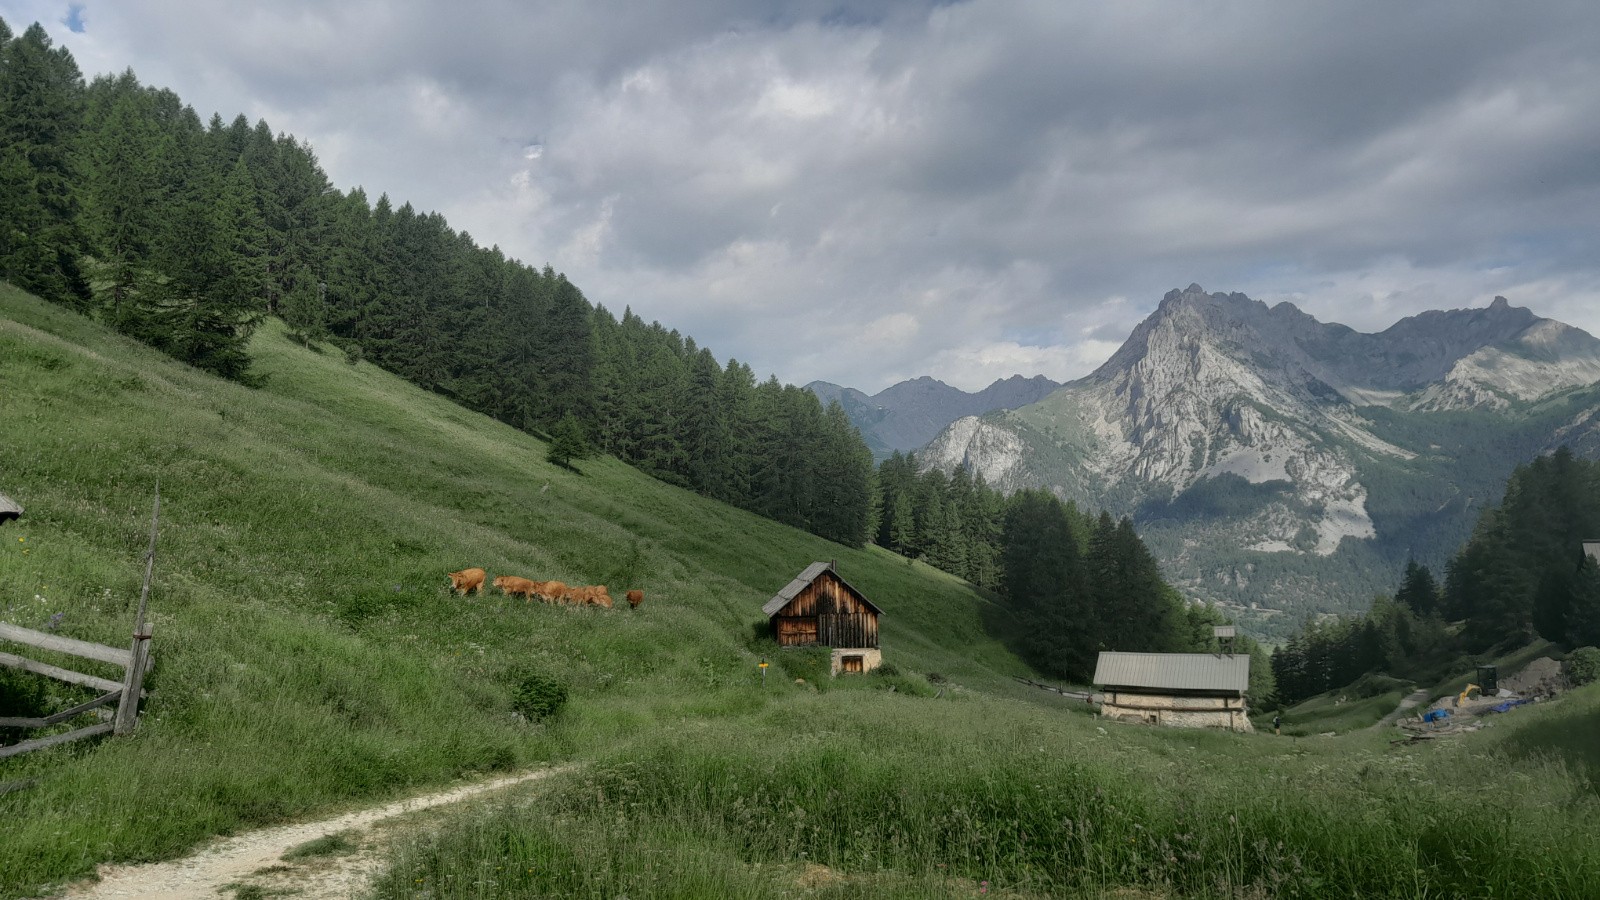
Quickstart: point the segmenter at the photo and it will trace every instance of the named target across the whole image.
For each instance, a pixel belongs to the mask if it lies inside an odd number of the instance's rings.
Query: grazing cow
[[[567,601],[569,589],[563,582],[551,580],[553,581],[535,582],[535,592],[542,601],[553,603],[562,603]]]
[[[508,596],[521,596],[530,603],[535,593],[535,583],[528,579],[512,576],[499,576],[494,579],[493,584]]]
[[[481,594],[483,590],[486,573],[483,568],[470,568],[455,572],[448,573],[454,591],[462,595],[466,595],[474,590]]]
[[[637,609],[644,599],[644,592],[641,590],[627,590],[625,597],[631,609]]]
[[[613,602],[608,594],[606,585],[579,587],[569,589],[569,596],[573,597],[573,602],[578,605],[593,605],[608,609],[613,608]]]

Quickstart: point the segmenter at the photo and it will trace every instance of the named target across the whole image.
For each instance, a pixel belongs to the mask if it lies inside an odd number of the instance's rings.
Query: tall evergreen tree
[[[1426,616],[1439,612],[1441,603],[1439,588],[1428,568],[1417,563],[1413,558],[1407,562],[1401,586],[1394,597],[1396,601],[1403,604],[1419,616]]]
[[[90,287],[79,266],[86,245],[79,225],[74,146],[81,119],[84,85],[77,65],[65,48],[55,48],[43,27],[36,23],[20,35],[0,44],[0,276],[33,293],[76,309],[87,309]]]

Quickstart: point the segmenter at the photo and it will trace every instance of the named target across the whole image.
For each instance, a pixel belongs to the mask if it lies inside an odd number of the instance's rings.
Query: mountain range
[[[1586,457],[1600,454],[1600,339],[1497,298],[1486,308],[1425,312],[1373,335],[1318,320],[1286,302],[1270,306],[1237,293],[1209,293],[1195,285],[1171,292],[1104,365],[1032,403],[954,419],[918,455],[925,467],[966,466],[1003,491],[1040,486],[1084,507],[1132,516],[1171,580],[1192,597],[1222,604],[1246,626],[1267,637],[1284,635],[1312,616],[1364,610],[1375,593],[1390,593],[1409,557],[1438,569],[1466,537],[1484,504],[1494,503],[1513,467],[1564,444]]]
[[[1038,401],[1062,385],[1043,376],[1028,378],[1016,375],[995,382],[977,393],[966,392],[928,376],[903,381],[870,396],[859,390],[821,381],[805,385],[825,404],[839,402],[878,460],[888,457],[894,451],[910,451],[922,448],[954,420],[998,410],[1013,409]]]

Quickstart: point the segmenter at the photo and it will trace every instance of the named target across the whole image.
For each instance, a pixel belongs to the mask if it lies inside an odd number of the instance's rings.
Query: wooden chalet
[[[1253,731],[1246,709],[1250,656],[1242,654],[1101,652],[1093,680],[1103,693],[1101,716],[1178,727],[1214,727],[1246,732]]]
[[[859,591],[842,579],[831,562],[814,562],[763,606],[763,612],[768,616],[780,647],[824,646],[833,648],[832,673],[861,673],[877,668],[882,663],[878,639],[878,620],[883,612]]]

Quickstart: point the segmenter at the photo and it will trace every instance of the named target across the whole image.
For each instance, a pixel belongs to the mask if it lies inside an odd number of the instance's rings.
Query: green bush
[[[524,672],[517,680],[512,699],[512,709],[532,722],[540,722],[553,717],[559,713],[568,700],[568,690],[566,686],[552,678],[536,672]]]
[[[1600,680],[1600,648],[1589,646],[1573,650],[1567,660],[1567,677],[1574,686],[1579,686]]]

